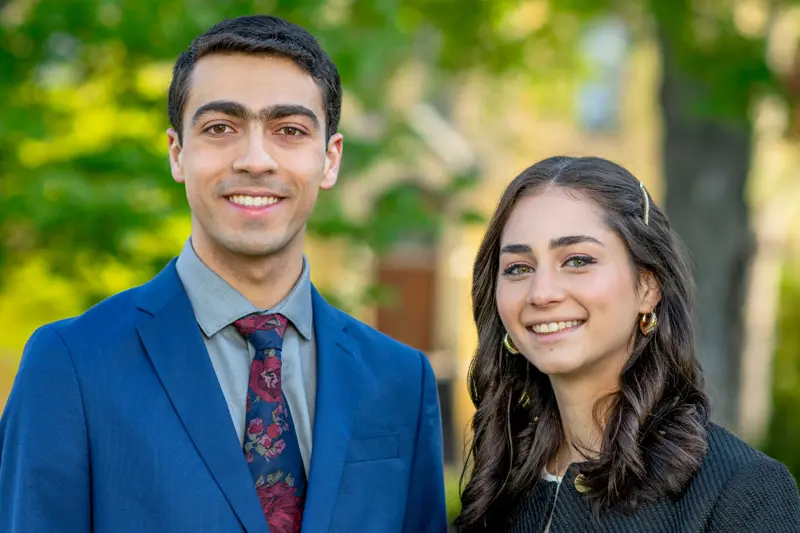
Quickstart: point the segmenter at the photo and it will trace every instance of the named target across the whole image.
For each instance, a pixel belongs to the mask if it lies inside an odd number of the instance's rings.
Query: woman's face
[[[637,275],[623,241],[605,225],[600,207],[576,192],[557,187],[548,187],[540,192],[519,199],[502,233],[496,298],[498,311],[506,330],[521,353],[542,372],[552,377],[618,376],[630,353],[631,341],[641,313],[651,312],[659,300],[659,292],[652,275]]]

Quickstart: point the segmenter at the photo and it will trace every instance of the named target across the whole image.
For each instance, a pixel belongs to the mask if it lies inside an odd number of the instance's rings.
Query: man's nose
[[[270,152],[266,135],[259,131],[248,134],[242,147],[242,150],[233,163],[233,167],[236,172],[245,172],[254,175],[261,175],[267,173],[274,172],[278,167],[277,162]]]

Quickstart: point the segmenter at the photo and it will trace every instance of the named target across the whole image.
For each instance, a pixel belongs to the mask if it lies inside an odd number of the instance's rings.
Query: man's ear
[[[184,183],[185,179],[182,167],[182,148],[179,136],[173,128],[167,129],[168,140],[169,156],[171,171],[173,179],[179,183]]]
[[[640,304],[639,313],[651,313],[661,300],[662,295],[660,285],[651,271],[641,271],[639,275],[639,282]]]
[[[330,189],[337,183],[342,155],[343,145],[343,135],[339,133],[335,133],[328,141],[326,155],[322,173],[322,180],[320,184],[320,188],[325,190]]]

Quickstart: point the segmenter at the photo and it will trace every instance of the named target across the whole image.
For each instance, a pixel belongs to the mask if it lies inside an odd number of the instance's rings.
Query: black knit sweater
[[[575,464],[569,469],[561,484],[549,533],[606,532],[691,533],[800,533],[800,497],[795,481],[785,466],[749,446],[719,426],[711,424],[709,428],[709,451],[689,486],[678,499],[640,506],[633,513],[607,512],[594,520],[591,510],[575,487]],[[540,480],[522,500],[510,520],[506,533],[538,533],[544,530],[553,505],[556,488],[556,482]]]

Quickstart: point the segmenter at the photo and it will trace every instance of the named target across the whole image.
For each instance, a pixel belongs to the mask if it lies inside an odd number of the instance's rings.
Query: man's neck
[[[193,239],[192,246],[200,260],[241,294],[256,307],[260,309],[268,309],[275,306],[289,294],[302,273],[303,261],[302,247],[289,245],[279,253],[260,257],[231,254],[216,248],[207,247]]]

